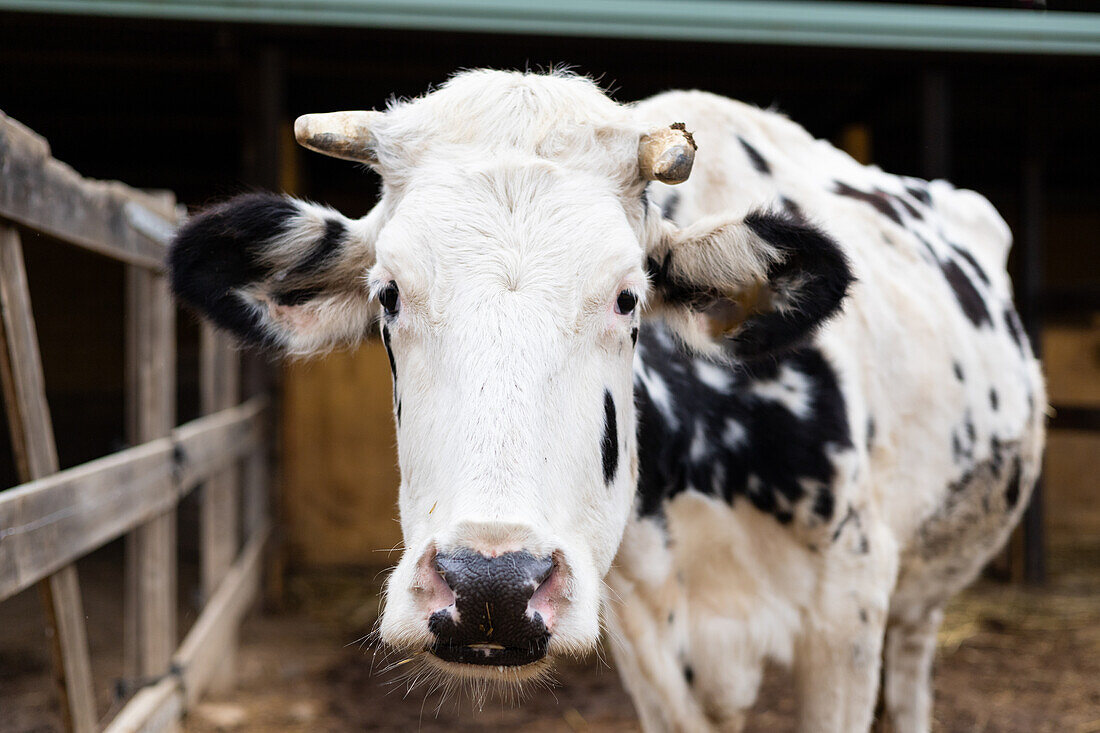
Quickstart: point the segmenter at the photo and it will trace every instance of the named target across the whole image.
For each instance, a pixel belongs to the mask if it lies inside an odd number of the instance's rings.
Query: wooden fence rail
[[[269,533],[266,502],[268,473],[263,425],[267,399],[259,395],[240,405],[240,358],[225,338],[209,330],[203,332],[200,378],[203,417],[175,428],[175,311],[164,273],[165,248],[181,216],[171,193],[143,193],[119,183],[88,180],[52,157],[46,140],[0,112],[0,378],[21,485],[0,492],[0,602],[39,582],[52,631],[63,718],[67,729],[81,733],[99,730],[76,560],[118,537],[126,537],[123,657],[126,677],[143,685],[106,727],[111,731],[155,731],[176,729],[180,716],[210,685],[229,678],[238,625],[258,592],[263,547]],[[127,430],[133,447],[60,472],[18,228],[39,232],[126,263],[126,336]],[[176,648],[176,508],[180,499],[200,485],[203,611],[181,645]]]

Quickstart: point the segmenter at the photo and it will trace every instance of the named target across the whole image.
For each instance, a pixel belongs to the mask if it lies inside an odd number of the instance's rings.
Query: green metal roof
[[[879,5],[850,2],[813,2],[799,0],[456,0],[0,0],[0,10],[146,18],[276,24],[535,34],[913,50],[1068,55],[1100,55],[1100,14],[906,5]]]

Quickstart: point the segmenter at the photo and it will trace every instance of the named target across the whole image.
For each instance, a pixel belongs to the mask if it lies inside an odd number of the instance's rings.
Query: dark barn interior
[[[462,67],[541,69],[562,65],[596,78],[622,102],[674,88],[700,88],[778,110],[857,157],[892,172],[949,180],[987,196],[1010,224],[1017,240],[1010,265],[1022,314],[1036,345],[1044,350],[1053,410],[1043,494],[979,593],[950,617],[940,645],[955,659],[938,692],[953,708],[937,716],[942,730],[1100,730],[1099,604],[1094,586],[1100,569],[1100,182],[1094,171],[1100,156],[1100,40],[1091,53],[954,51],[518,33],[230,22],[15,12],[0,5],[0,110],[49,139],[54,156],[88,177],[121,180],[137,188],[170,189],[191,209],[249,189],[285,190],[359,217],[373,205],[378,179],[362,167],[308,153],[295,146],[290,126],[297,115],[319,111],[380,108],[390,96],[416,96]],[[282,394],[280,548],[271,557],[267,603],[282,614],[258,619],[243,632],[241,693],[223,692],[188,720],[189,730],[397,729],[420,722],[423,730],[460,728],[412,694],[400,714],[401,694],[370,693],[369,659],[341,648],[373,622],[378,570],[398,557],[382,553],[401,538],[391,517],[396,485],[389,428],[362,435],[351,423],[356,416],[388,425],[389,403],[367,404],[390,388],[383,357],[369,343],[356,355],[336,355],[324,364],[281,368],[253,356],[251,369],[269,369]],[[123,415],[122,266],[42,237],[24,244],[62,468],[117,450],[126,444]],[[18,715],[0,714],[0,730],[53,730],[46,647],[31,652],[44,630],[33,590],[0,605],[0,710],[23,709]],[[515,718],[510,710],[454,713],[472,729],[628,730],[637,725],[611,671],[574,673],[593,697],[535,705],[539,718]],[[115,542],[82,562],[82,573],[99,585],[87,592],[90,616],[102,622],[104,659],[95,669],[106,707],[112,704],[112,586],[121,550]],[[973,712],[987,681],[1039,672],[1012,668],[1013,649],[1027,665],[1053,665],[1072,648],[1075,656],[1049,674],[1062,674],[1061,697],[1022,693],[1000,713]],[[179,317],[179,421],[198,415],[198,329],[190,313]],[[365,457],[333,455],[361,439],[378,467],[366,469],[367,485],[352,488],[329,463],[353,473]],[[769,694],[777,703],[754,724],[773,731],[789,724],[789,705],[779,682]],[[6,435],[0,445],[0,489],[19,484]],[[181,625],[185,626],[195,577],[181,569]],[[336,400],[362,402],[338,418],[317,415]],[[372,720],[368,707],[392,702],[396,718]],[[951,692],[975,680],[973,697]],[[185,531],[181,531],[181,561],[189,562]],[[320,505],[329,515],[315,516],[302,504]],[[1013,632],[1038,639],[1018,647]],[[185,503],[180,525],[195,520]],[[966,677],[985,664],[987,677]],[[1093,10],[1084,1],[1064,10]],[[321,480],[302,479],[317,467]],[[1017,7],[1022,3],[972,3]]]

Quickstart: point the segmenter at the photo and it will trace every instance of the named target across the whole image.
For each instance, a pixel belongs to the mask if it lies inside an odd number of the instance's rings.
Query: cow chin
[[[553,657],[546,655],[536,661],[518,665],[508,664],[492,665],[481,662],[475,663],[458,662],[445,660],[430,650],[422,655],[424,664],[450,678],[462,681],[495,683],[503,687],[512,686],[524,686],[544,680],[553,670]]]

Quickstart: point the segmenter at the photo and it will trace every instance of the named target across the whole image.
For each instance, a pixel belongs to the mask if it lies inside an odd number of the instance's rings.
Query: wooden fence
[[[204,417],[176,427],[176,312],[163,271],[166,245],[181,215],[171,194],[148,194],[117,183],[88,180],[52,157],[46,141],[0,111],[0,373],[20,485],[0,492],[0,602],[36,583],[40,585],[52,633],[64,721],[72,732],[174,730],[183,713],[231,662],[239,622],[258,592],[262,552],[269,533],[267,498],[269,478],[264,436],[265,396],[240,403],[239,357],[224,337],[208,329],[202,333],[200,385]],[[126,263],[126,401],[130,448],[60,472],[22,252],[20,229],[38,232]],[[124,674],[137,690],[117,715],[103,725],[97,714],[76,560],[122,535],[126,538],[124,605]],[[176,508],[181,498],[200,486],[201,580],[205,604],[199,617],[177,648]]]

